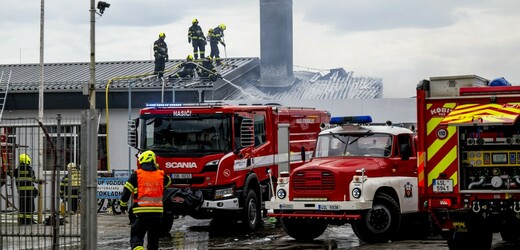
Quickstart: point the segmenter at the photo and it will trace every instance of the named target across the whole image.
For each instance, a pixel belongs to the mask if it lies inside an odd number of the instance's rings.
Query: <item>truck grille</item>
[[[301,171],[294,174],[293,173],[291,187],[296,191],[333,191],[335,188],[335,180],[334,176],[331,172],[325,171],[315,170],[317,171]]]

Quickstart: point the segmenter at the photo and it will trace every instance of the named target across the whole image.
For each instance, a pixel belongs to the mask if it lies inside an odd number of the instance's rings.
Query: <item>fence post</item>
[[[97,250],[97,174],[97,153],[98,145],[97,130],[98,118],[97,111],[93,109],[82,111],[81,128],[81,173],[81,191],[82,195],[81,204],[81,249],[86,250]]]

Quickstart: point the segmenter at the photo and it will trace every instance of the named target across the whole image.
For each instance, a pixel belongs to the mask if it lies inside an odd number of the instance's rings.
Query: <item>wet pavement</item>
[[[349,225],[337,226],[329,226],[325,233],[311,243],[298,242],[286,235],[282,228],[264,218],[264,224],[258,231],[251,233],[245,233],[241,228],[241,224],[216,224],[209,220],[195,220],[188,216],[176,219],[169,237],[160,239],[160,249],[354,249],[358,250],[387,249],[424,249],[433,250],[448,249],[446,242],[439,237],[435,237],[419,240],[408,240],[398,241],[381,244],[365,244],[359,241]],[[98,215],[98,249],[102,250],[123,249],[130,249],[129,240],[130,228],[127,215],[114,215],[106,213]],[[502,241],[499,234],[494,234],[492,249],[498,250],[513,249],[520,249],[520,244],[513,244]]]

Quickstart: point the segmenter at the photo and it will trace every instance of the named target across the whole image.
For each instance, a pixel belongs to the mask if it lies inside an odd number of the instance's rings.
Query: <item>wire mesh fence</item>
[[[0,124],[0,147],[1,161],[0,192],[0,249],[80,249],[81,219],[81,209],[80,205],[81,195],[80,189],[81,185],[80,169],[80,118],[63,118],[59,116],[39,121],[33,118],[3,119]]]

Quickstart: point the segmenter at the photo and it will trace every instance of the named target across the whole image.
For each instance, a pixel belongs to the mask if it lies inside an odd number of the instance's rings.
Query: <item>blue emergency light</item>
[[[180,107],[183,105],[179,103],[147,103],[146,102],[145,107],[150,108],[161,108],[176,107]]]
[[[372,120],[371,116],[345,116],[343,117],[331,117],[330,122],[330,124],[340,125],[352,123],[363,124],[367,124],[372,122]]]

